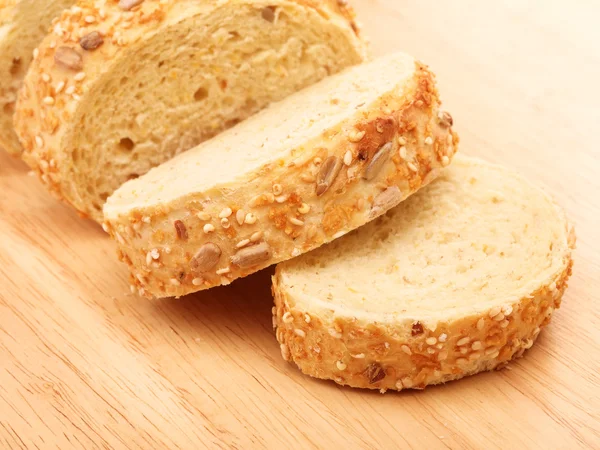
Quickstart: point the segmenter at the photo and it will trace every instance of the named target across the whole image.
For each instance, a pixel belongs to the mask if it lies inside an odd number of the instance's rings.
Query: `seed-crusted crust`
[[[565,257],[561,270],[548,280],[541,280],[538,289],[517,301],[507,302],[479,313],[437,323],[435,329],[429,329],[426,323],[419,321],[418,315],[401,323],[375,323],[335,314],[332,310],[298,307],[296,301],[283,284],[280,266],[274,273],[272,290],[275,301],[273,312],[273,323],[283,358],[296,364],[303,373],[317,378],[334,380],[338,384],[361,388],[385,390],[419,389],[502,367],[511,360],[522,356],[534,343],[543,327],[549,323],[554,310],[559,308],[572,270],[573,261],[570,253]],[[575,249],[575,236],[573,228],[567,224],[567,236],[570,249]]]
[[[73,123],[75,119],[82,120],[78,107],[95,85],[102,82],[103,76],[114,67],[113,62],[124,55],[133,56],[140,43],[158,33],[163,26],[180,21],[184,17],[205,14],[226,4],[228,0],[209,2],[165,0],[122,1],[108,0],[91,1],[79,0],[75,6],[63,12],[61,16],[53,21],[51,33],[47,36],[36,51],[23,87],[20,92],[15,114],[15,128],[23,149],[22,157],[54,195],[75,207],[81,216],[101,221],[101,216],[82,202],[69,174],[74,164],[70,149],[63,148],[63,139],[77,124]],[[352,8],[344,0],[330,0],[319,2],[312,0],[247,0],[259,7],[270,8],[292,4],[313,8],[322,16],[354,36],[354,45],[359,53],[366,55],[364,44],[358,37],[360,33]],[[80,60],[74,65],[71,60],[59,57],[65,48],[76,52]],[[101,41],[95,36],[90,33],[100,33]]]
[[[300,153],[269,163],[250,175],[244,182],[226,183],[206,192],[195,193],[160,207],[135,210],[113,217],[109,210],[110,204],[105,207],[105,229],[119,242],[119,257],[130,266],[132,289],[145,296],[178,296],[224,284],[273,264],[305,253],[368,222],[434,179],[441,168],[449,164],[458,143],[458,137],[442,118],[433,74],[422,64],[416,62],[414,74],[407,84],[383,95],[372,104],[363,106],[351,117],[327,130],[314,140],[305,142]],[[377,174],[370,170],[367,180],[364,174],[380,151],[391,143],[392,149],[384,163],[378,162]],[[220,251],[218,262],[206,270],[206,243],[217,245]],[[178,220],[186,227],[187,239],[181,239],[174,225]],[[203,266],[204,272],[194,271],[196,265]],[[388,189],[397,190],[399,194],[390,196]],[[261,251],[247,250],[263,244]]]
[[[50,2],[46,0],[32,1],[0,0],[0,150],[3,149],[13,156],[19,156],[22,150],[17,136],[12,125],[15,106],[18,92],[22,84],[22,80],[31,61],[34,48],[43,37],[53,17],[59,15],[63,8],[70,6],[76,0],[54,0]]]

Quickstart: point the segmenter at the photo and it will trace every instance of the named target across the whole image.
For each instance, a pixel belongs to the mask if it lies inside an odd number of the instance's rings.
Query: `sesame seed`
[[[352,129],[348,134],[348,138],[350,142],[356,143],[361,141],[364,137],[366,133],[363,129],[363,131],[359,131],[355,129]]]
[[[430,346],[427,350],[427,351],[429,354],[433,354],[435,353],[435,349],[431,347]]]
[[[438,354],[438,361],[442,361],[448,358],[448,353],[447,351],[443,351]]]
[[[387,350],[388,348],[389,350],[390,346],[389,342],[384,342],[384,346]]]
[[[350,166],[352,164],[353,158],[352,152],[349,149],[345,154],[343,160],[343,161],[346,166]]]
[[[53,97],[49,96],[48,96],[43,99],[43,103],[47,105],[53,105],[55,103],[55,99]]]
[[[481,353],[475,352],[469,355],[469,360],[473,361],[479,359],[481,357]]]
[[[304,338],[306,335],[305,331],[300,329],[295,329],[294,332],[297,336]]]
[[[245,239],[241,241],[236,245],[236,248],[242,248],[246,246],[251,242],[250,239]]]
[[[36,47],[33,51],[33,58],[34,60],[38,58],[39,54],[39,49],[37,48]]]
[[[65,94],[70,95],[72,95],[75,91],[75,86],[71,85],[72,86],[67,87],[66,91],[65,89]]]
[[[73,93],[75,94],[72,94],[72,98],[77,101],[80,101],[81,100],[81,96],[77,94]]]
[[[228,219],[226,218],[222,218],[221,220],[221,224],[223,228],[228,229],[230,227],[230,223]]]
[[[65,82],[64,81],[60,81],[57,85],[55,89],[55,93],[58,94],[62,91],[65,86]]]
[[[133,295],[136,291],[136,289],[135,285],[131,285],[128,287],[130,287],[130,291]]]
[[[402,146],[406,145],[407,141],[406,140],[403,136],[399,136],[398,141],[398,143]]]
[[[510,316],[510,315],[513,311],[513,307],[510,305],[506,305],[502,310],[504,315],[506,316]]]
[[[314,165],[318,166],[319,165],[322,163],[322,159],[319,157],[315,157],[313,160]]]
[[[227,268],[223,268],[216,271],[217,276],[218,275],[222,275],[227,274],[230,272],[230,268],[228,266]]]
[[[249,214],[246,214],[244,222],[247,224],[252,224],[256,223],[257,219],[255,215],[251,213],[247,213]]]
[[[199,219],[203,221],[207,221],[211,219],[211,215],[203,211],[196,214],[196,215]]]
[[[277,196],[281,195],[283,193],[283,189],[281,185],[282,184],[273,184],[272,188],[273,192],[274,195]]]
[[[301,252],[298,248],[294,248],[291,253],[292,257],[296,257],[300,255],[301,253]]]
[[[46,73],[42,73],[41,76],[42,81],[46,82],[47,83],[51,81],[51,76]]]
[[[429,345],[435,345],[437,343],[437,339],[434,337],[428,337],[426,340],[426,344]]]
[[[307,313],[304,315],[304,319],[306,323],[310,323],[311,322],[311,318],[309,314]]]
[[[231,208],[227,207],[220,212],[219,217],[220,218],[227,218],[231,216],[232,214],[233,213]]]
[[[105,232],[107,233],[109,232],[109,228],[107,223],[103,222],[105,223],[102,223],[102,227]]]
[[[195,286],[199,286],[203,284],[204,280],[201,278],[195,278],[192,280],[192,284]]]
[[[456,363],[460,365],[465,364],[468,362],[467,359],[463,358],[458,358],[457,360],[456,358]]]
[[[399,154],[402,160],[406,160],[407,158],[407,151],[406,147],[402,146],[399,150]]]
[[[464,354],[468,353],[468,348],[465,346],[461,347],[460,348],[460,353],[464,355]]]
[[[203,228],[204,233],[208,234],[215,231],[215,229],[214,225],[210,224],[205,224]]]
[[[433,144],[433,140],[432,137],[428,136],[425,140],[426,141],[424,141],[426,145],[431,145]]]
[[[304,224],[304,222],[294,217],[290,217],[289,220],[293,225],[299,226],[303,226]]]
[[[439,335],[438,340],[440,342],[446,342],[447,338],[447,334],[445,333],[443,333]]]
[[[482,344],[481,341],[476,341],[472,343],[471,348],[473,350],[480,350],[482,348]]]
[[[297,209],[300,214],[307,214],[311,209],[310,205],[306,204],[307,203],[302,203],[300,207]]]
[[[96,20],[95,16],[89,15],[84,18],[85,22],[90,24],[95,22]]]
[[[493,317],[493,320],[499,322],[503,321],[505,317],[504,314],[500,313]]]
[[[358,353],[360,354],[351,355],[353,358],[358,359],[364,359],[366,355],[363,353]]]
[[[416,165],[414,163],[410,162],[409,164],[408,162],[408,167],[411,171],[416,172],[418,171],[418,169]]]
[[[254,233],[253,233],[250,238],[250,241],[254,243],[254,242],[258,242],[262,237],[263,235],[262,231],[258,231]]]
[[[275,196],[275,201],[280,204],[286,202],[288,198],[286,195],[281,195],[276,197]]]
[[[44,142],[41,136],[37,135],[39,136],[35,136],[35,141],[37,146],[41,148],[44,144]]]
[[[145,224],[150,224],[151,220],[149,216],[146,216],[142,217],[142,222],[147,223]]]
[[[171,278],[170,281],[171,285],[175,286],[179,286],[181,285],[180,281],[174,278]]]
[[[442,166],[446,167],[447,166],[450,164],[450,160],[448,156],[444,155],[441,160],[441,162]]]
[[[79,72],[73,77],[75,81],[81,81],[85,78],[86,74],[83,72]]]
[[[476,326],[478,330],[482,330],[484,328],[485,324],[485,322],[483,318],[480,318],[478,321]]]
[[[412,352],[408,345],[402,345],[401,348],[402,351],[408,355],[412,355]]]
[[[509,324],[509,321],[508,320],[504,320],[500,323],[500,327],[502,328],[506,328]]]
[[[470,341],[470,337],[466,336],[468,337],[464,337],[458,340],[456,345],[458,346],[462,346],[468,344]]]
[[[288,311],[283,314],[282,319],[284,323],[288,323],[288,324],[293,322],[293,319],[292,314]]]
[[[344,371],[346,369],[347,365],[341,361],[337,361],[336,364],[337,369],[341,371]]]
[[[496,316],[501,312],[501,307],[499,306],[495,306],[497,307],[493,307],[489,312],[489,317],[492,318]]]
[[[245,212],[241,209],[236,212],[236,219],[239,225],[243,225],[245,220]]]

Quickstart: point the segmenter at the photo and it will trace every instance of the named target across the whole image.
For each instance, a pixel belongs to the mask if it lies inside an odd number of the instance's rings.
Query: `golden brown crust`
[[[79,104],[86,94],[103,75],[112,61],[118,58],[143,39],[156,32],[167,22],[174,21],[184,14],[204,13],[219,7],[224,2],[189,2],[188,6],[174,0],[143,0],[127,11],[119,6],[119,2],[78,0],[77,6],[63,12],[60,18],[53,22],[52,32],[46,37],[37,50],[19,97],[15,114],[15,128],[23,149],[22,157],[54,195],[75,207],[83,218],[92,215],[99,221],[102,217],[96,217],[90,206],[82,204],[77,189],[73,187],[70,173],[73,163],[71,153],[74,149],[63,149],[63,140],[76,119],[83,120],[78,113]],[[294,3],[314,8],[323,16],[345,28],[350,28],[358,35],[352,9],[343,2],[332,0],[325,2],[315,2],[308,0],[277,0],[268,4],[285,3]],[[66,48],[78,60],[73,64],[60,64],[57,60],[57,55]],[[81,39],[99,31],[101,35],[101,44],[96,40],[93,48],[82,45]],[[356,46],[364,50],[362,42],[356,38]],[[256,0],[257,7],[266,2]]]
[[[402,324],[382,324],[365,322],[349,317],[332,316],[330,312],[299,309],[282,284],[279,267],[274,275],[272,289],[275,301],[273,322],[284,359],[295,363],[303,373],[318,378],[334,380],[338,384],[384,391],[411,388],[422,389],[429,385],[443,383],[477,373],[502,367],[512,359],[518,358],[533,345],[541,329],[549,323],[553,311],[560,307],[561,299],[572,271],[573,262],[570,253],[564,262],[564,269],[534,292],[516,302],[508,302],[480,313],[454,320],[440,323],[432,330],[423,325],[417,318]],[[569,225],[567,230],[569,246],[574,249],[574,229]]]
[[[230,282],[273,264],[309,251],[362,225],[393,206],[432,180],[440,169],[449,164],[459,139],[440,118],[438,98],[431,71],[417,63],[412,81],[381,97],[375,104],[364,107],[351,118],[326,131],[314,141],[305,143],[299,155],[272,162],[255,172],[244,183],[228,184],[209,192],[198,193],[160,207],[133,211],[126,216],[112,217],[107,213],[105,227],[118,242],[120,258],[130,266],[133,289],[143,294],[161,297],[178,296]],[[203,273],[193,270],[200,253],[208,242],[220,248],[219,261]],[[237,253],[260,243],[267,243],[270,253],[252,265],[236,264]],[[391,151],[374,170],[375,152],[391,143]],[[379,196],[391,187],[397,187],[398,194],[382,205]],[[187,240],[179,239],[174,224],[178,219],[186,226]],[[364,179],[368,168],[370,176]]]

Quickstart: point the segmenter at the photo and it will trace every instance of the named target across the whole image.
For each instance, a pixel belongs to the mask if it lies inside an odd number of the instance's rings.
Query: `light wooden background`
[[[579,235],[574,274],[562,307],[535,347],[509,369],[418,392],[390,393],[362,392],[307,378],[282,360],[271,328],[269,271],[216,290],[178,300],[148,301],[128,294],[125,267],[116,261],[113,245],[100,230],[48,196],[21,163],[0,155],[0,448],[129,448],[133,449],[298,448],[426,448],[532,448],[555,449],[600,448],[600,120],[600,5],[597,1],[385,0],[354,0],[376,54],[402,49],[419,56],[437,71],[441,92],[462,136],[462,150],[514,167],[549,187],[574,220]]]

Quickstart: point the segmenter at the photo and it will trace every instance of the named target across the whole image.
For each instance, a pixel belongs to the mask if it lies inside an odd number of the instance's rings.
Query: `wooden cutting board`
[[[416,55],[437,71],[441,93],[462,137],[462,151],[513,167],[546,184],[576,224],[579,245],[571,285],[558,312],[533,349],[506,370],[485,374],[420,392],[386,393],[359,391],[307,378],[281,359],[271,324],[270,270],[222,288],[176,300],[148,301],[129,294],[125,266],[116,261],[114,245],[95,224],[79,219],[70,209],[51,198],[21,162],[0,155],[0,448],[128,448],[132,449],[263,448],[378,448],[539,448],[550,449],[600,448],[600,151],[598,136],[600,124],[600,6],[599,2],[527,1],[354,0],[375,54],[403,49]]]

